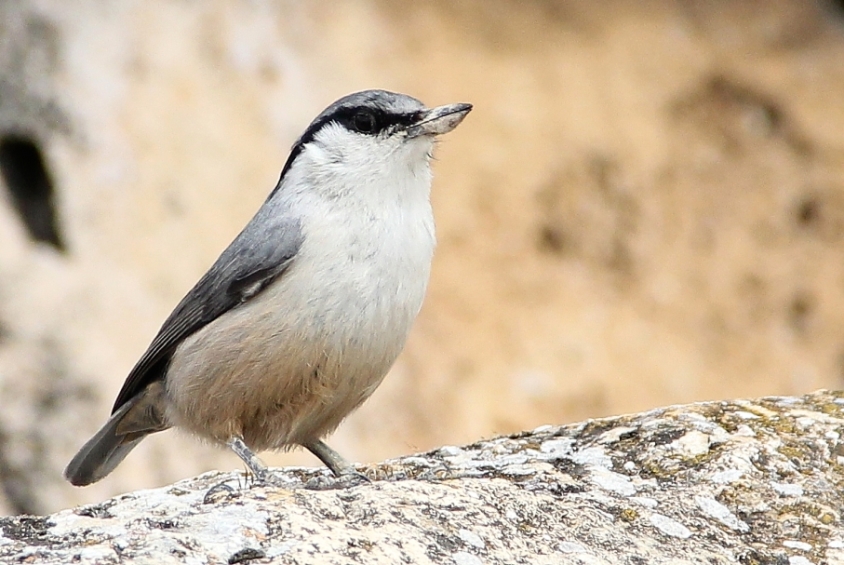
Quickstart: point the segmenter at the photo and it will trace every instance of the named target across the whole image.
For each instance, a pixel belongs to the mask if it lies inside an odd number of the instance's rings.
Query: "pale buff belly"
[[[402,293],[394,289],[374,288],[370,297],[334,295],[327,296],[291,295],[284,285],[273,287],[205,327],[187,339],[174,355],[166,376],[167,418],[171,424],[221,444],[238,435],[254,450],[277,449],[314,440],[334,430],[345,417],[371,395],[378,386],[403,347],[411,324],[421,303],[425,285],[423,280],[418,289]],[[360,300],[362,307],[339,303]]]

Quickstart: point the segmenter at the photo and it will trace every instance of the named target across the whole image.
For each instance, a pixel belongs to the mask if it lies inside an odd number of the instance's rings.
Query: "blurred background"
[[[540,426],[706,399],[800,394],[820,388],[841,388],[844,377],[844,14],[841,2],[800,0],[386,1],[132,0],[5,0],[0,3],[0,513],[43,513],[129,490],[159,486],[210,469],[240,469],[236,456],[172,431],[147,439],[106,481],[78,490],[63,482],[60,471],[79,446],[103,423],[123,380],[171,309],[257,209],[274,185],[291,144],[318,112],[343,94],[368,87],[409,93],[431,105],[471,101],[476,110],[438,146],[433,196],[439,239],[429,294],[404,353],[376,395],[329,440],[352,460],[367,462]],[[318,464],[309,454],[263,454],[271,465]]]

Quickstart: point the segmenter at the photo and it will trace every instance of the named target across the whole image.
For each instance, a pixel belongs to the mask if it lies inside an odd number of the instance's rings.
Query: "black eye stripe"
[[[341,108],[332,118],[326,121],[335,121],[350,131],[358,131],[362,133],[374,135],[381,133],[395,126],[402,126],[406,127],[414,123],[418,118],[418,113],[403,114],[389,113],[377,108],[361,107],[354,107],[350,108]],[[361,131],[356,122],[357,116],[369,114],[374,118],[374,128],[370,131]]]
[[[334,122],[339,124],[350,131],[357,131],[354,122],[356,114],[363,112],[370,112],[375,118],[375,127],[374,131],[366,133],[375,135],[395,126],[407,127],[418,121],[420,115],[418,111],[402,113],[387,112],[381,109],[367,106],[349,106],[338,108],[333,112],[322,117],[313,123],[304,133],[298,143],[305,144],[312,141],[318,131],[327,124]]]

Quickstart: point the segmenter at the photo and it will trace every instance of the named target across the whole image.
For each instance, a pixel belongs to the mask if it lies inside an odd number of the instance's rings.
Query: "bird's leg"
[[[242,460],[253,474],[258,482],[265,483],[270,482],[270,472],[266,465],[249,448],[240,437],[234,435],[227,444]]]
[[[343,458],[340,454],[321,440],[316,440],[303,445],[323,462],[337,477],[354,473],[356,472],[350,463]]]
[[[248,448],[241,437],[234,436],[226,443],[240,458],[247,466],[254,476],[256,481],[265,484],[272,482],[273,478],[267,466]],[[229,485],[227,481],[223,481],[209,489],[206,494],[203,501],[205,503],[213,503],[219,494],[224,493],[230,495],[234,493],[234,489]]]
[[[336,451],[329,446],[322,440],[315,440],[302,445],[306,448],[323,462],[333,473],[339,479],[350,482],[353,484],[358,484],[371,481],[367,477],[358,471]]]

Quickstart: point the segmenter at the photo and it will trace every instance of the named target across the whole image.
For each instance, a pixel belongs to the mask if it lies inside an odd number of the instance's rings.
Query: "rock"
[[[0,519],[0,561],[33,563],[349,563],[452,563],[459,565],[490,563],[583,564],[682,563],[844,563],[844,528],[841,523],[844,452],[840,431],[844,422],[844,394],[822,391],[799,398],[783,397],[692,404],[538,430],[358,467],[374,481],[370,484],[334,490],[325,471],[291,467],[276,471],[284,487],[253,486],[242,474],[212,472],[163,488],[136,492],[43,517],[23,516]],[[708,449],[687,449],[681,438],[704,436]]]

